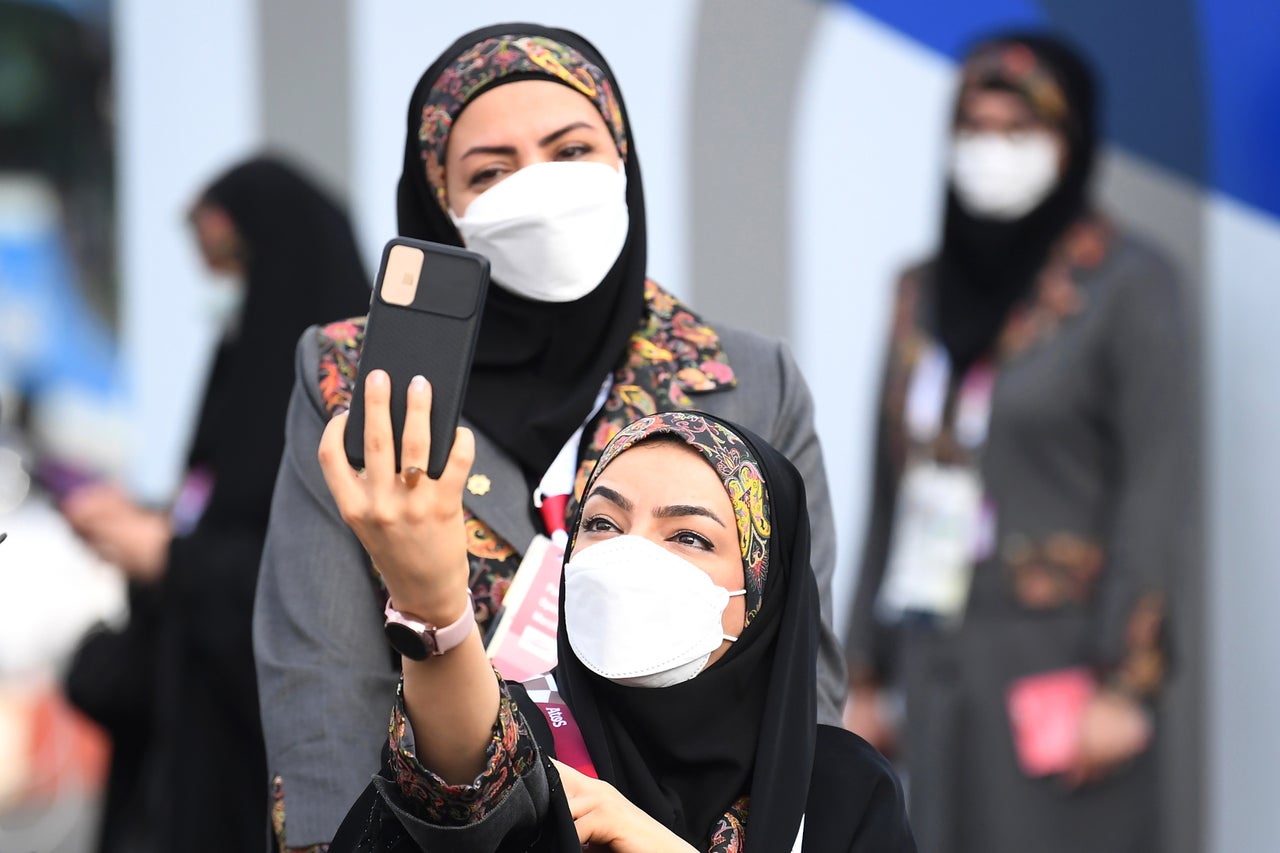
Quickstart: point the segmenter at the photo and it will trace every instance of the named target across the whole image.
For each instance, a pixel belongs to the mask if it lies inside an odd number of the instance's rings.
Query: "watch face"
[[[419,661],[424,660],[431,654],[424,637],[417,632],[405,625],[394,622],[390,622],[385,625],[384,630],[386,636],[393,649],[405,657]]]

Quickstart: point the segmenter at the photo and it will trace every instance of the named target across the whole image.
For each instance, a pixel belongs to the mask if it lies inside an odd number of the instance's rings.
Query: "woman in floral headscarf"
[[[425,72],[411,99],[397,203],[401,234],[477,250],[490,258],[492,274],[462,418],[476,434],[476,462],[464,496],[471,591],[481,629],[490,629],[515,570],[537,533],[554,537],[572,520],[583,485],[608,441],[626,424],[644,415],[696,407],[744,423],[778,447],[805,475],[814,530],[813,561],[824,609],[834,557],[834,530],[809,393],[788,351],[776,342],[707,321],[646,277],[646,217],[637,145],[616,80],[598,51],[574,33],[526,24],[503,24],[464,35]],[[299,374],[257,600],[255,635],[269,765],[277,787],[276,829],[292,848],[329,842],[341,816],[377,768],[380,729],[399,677],[382,633],[385,593],[325,489],[315,454],[325,423],[348,406],[363,337],[363,319],[336,323],[303,336],[299,349]],[[835,723],[844,691],[843,662],[826,627],[819,631],[818,719]]]
[[[530,688],[495,678],[473,620],[467,585],[462,495],[475,448],[471,432],[460,428],[447,469],[438,481],[407,482],[395,475],[386,377],[367,388],[366,471],[351,470],[342,451],[343,416],[330,423],[320,447],[321,465],[338,506],[383,572],[392,607],[438,628],[434,655],[405,654],[403,683],[391,714],[390,741],[382,770],[352,809],[332,846],[333,851],[530,850],[575,853],[590,844],[618,851],[914,851],[902,792],[886,761],[860,738],[833,726],[815,725],[818,592],[810,567],[803,480],[793,465],[751,432],[697,412],[676,412],[644,417],[621,430],[606,448],[586,484],[561,578],[558,664],[552,681]],[[407,443],[429,416],[429,390],[420,378],[411,387],[404,433]],[[422,443],[405,457],[426,459]]]
[[[1097,145],[1094,80],[1085,62],[1063,42],[1041,36],[1015,33],[981,44],[962,66],[942,242],[937,258],[907,273],[900,284],[881,404],[873,507],[847,649],[853,692],[848,724],[887,752],[893,745],[880,686],[899,684],[907,700],[900,741],[910,773],[913,821],[924,848],[933,851],[1156,851],[1157,766],[1152,743],[1154,704],[1166,670],[1165,617],[1192,475],[1187,466],[1186,338],[1173,275],[1158,253],[1119,231],[1091,205],[1088,191]]]

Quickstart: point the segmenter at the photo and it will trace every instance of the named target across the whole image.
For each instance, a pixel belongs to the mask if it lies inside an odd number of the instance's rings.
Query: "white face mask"
[[[493,282],[509,292],[537,301],[558,303],[576,301],[594,290],[616,262],[628,235],[629,215],[626,200],[625,170],[594,162],[542,162],[518,170],[474,199],[462,217],[449,213],[466,247],[489,258]]]
[[[715,585],[706,573],[693,564],[640,535],[622,535],[592,545],[575,554],[565,567],[565,628],[572,649],[586,667],[601,676],[624,686],[665,687],[688,681],[698,674],[723,640],[737,640],[723,633],[722,616],[731,596],[745,595],[745,589],[732,592]]]
[[[960,132],[954,137],[951,154],[951,178],[959,201],[968,212],[975,216],[1003,221],[1018,219],[1031,211],[1049,195],[1058,182],[1060,157],[1056,138],[1047,131],[1013,134]]]
[[[206,315],[222,337],[232,337],[238,332],[246,296],[246,286],[237,282],[219,281],[205,286],[202,296],[203,307]]]

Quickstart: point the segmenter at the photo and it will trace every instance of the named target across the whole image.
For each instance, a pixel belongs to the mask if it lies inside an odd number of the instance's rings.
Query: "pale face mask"
[[[576,301],[596,288],[615,263],[625,243],[629,226],[625,172],[603,163],[574,161],[539,163],[518,170],[474,199],[462,217],[449,213],[466,247],[489,258],[493,282],[509,292],[532,300],[557,303]]]
[[[219,281],[205,286],[202,298],[204,312],[216,329],[221,337],[233,337],[238,333],[247,293],[246,288],[242,283],[233,281]]]
[[[565,628],[570,645],[583,664],[593,672],[616,683],[635,687],[667,687],[693,679],[706,665],[709,658],[724,640],[737,640],[723,633],[722,617],[731,596],[745,595],[745,589],[732,592],[715,585],[710,576],[693,564],[642,536],[623,534],[578,551],[565,566]]]
[[[960,204],[973,216],[1001,221],[1015,220],[1029,213],[1051,193],[1059,178],[1059,148],[1054,135],[1044,131],[1010,134],[961,131],[954,136],[951,154],[951,179]]]

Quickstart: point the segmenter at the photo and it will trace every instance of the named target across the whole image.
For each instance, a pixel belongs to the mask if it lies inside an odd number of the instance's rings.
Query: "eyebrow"
[[[617,505],[624,510],[629,512],[633,510],[634,506],[631,501],[609,487],[601,485],[597,485],[592,491],[589,497],[594,497],[599,496]]]
[[[581,129],[591,129],[591,127],[586,121],[578,121],[567,125],[556,131],[549,134],[538,141],[539,148],[553,143],[558,139],[574,130]]]
[[[569,124],[555,131],[540,139],[537,144],[540,147],[544,147],[554,142],[563,136],[577,129],[592,129],[586,121],[578,121]],[[503,156],[514,156],[516,152],[515,146],[476,146],[469,149],[460,159],[464,160],[469,157],[476,154],[491,154]]]
[[[653,509],[654,518],[674,518],[692,516],[706,517],[725,528],[725,523],[711,511],[701,506],[693,505],[678,504]],[[598,485],[593,489],[588,498],[599,496],[617,505],[625,511],[630,512],[634,509],[633,503],[621,494],[606,486]]]
[[[671,505],[655,509],[653,514],[655,518],[671,518],[689,516],[698,516],[707,518],[724,527],[724,523],[719,517],[709,510],[703,507],[695,505]]]

